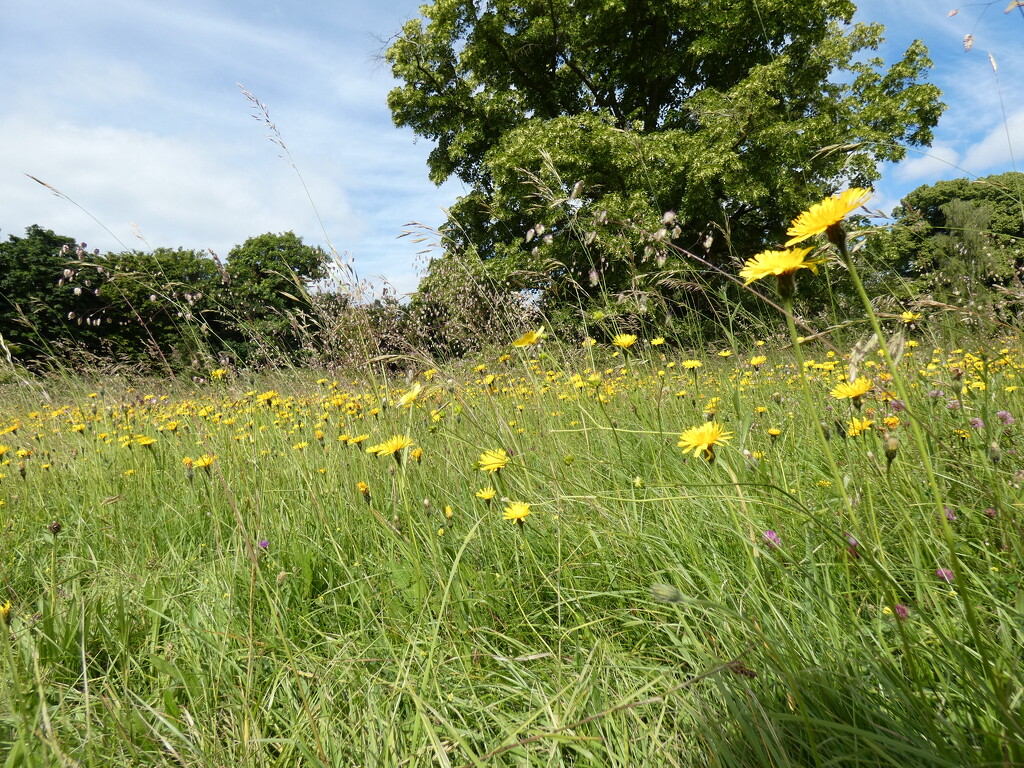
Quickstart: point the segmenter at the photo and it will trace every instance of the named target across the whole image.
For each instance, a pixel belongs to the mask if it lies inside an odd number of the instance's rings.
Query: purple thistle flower
[[[946,404],[946,408],[951,411],[959,410],[961,408],[961,404],[959,400],[952,398]]]
[[[939,568],[936,572],[936,576],[943,581],[947,583],[952,583],[954,580],[954,575],[952,570],[944,568]]]
[[[988,507],[984,510],[984,514],[991,519],[995,519],[997,516],[997,509],[994,507]]]
[[[263,539],[258,542],[258,546],[262,549],[264,550],[268,549],[269,545],[269,541],[267,539]]]
[[[1000,419],[1001,423],[1007,426],[1011,425],[1015,423],[1015,419],[1009,412],[1004,410],[999,410],[996,415]]]
[[[773,530],[767,530],[762,534],[762,538],[771,548],[776,549],[781,547],[781,537]]]
[[[943,511],[945,516],[948,521],[952,522],[957,520],[958,518],[953,507],[947,506],[943,506]]]
[[[904,402],[899,399],[893,399],[890,403],[891,411],[898,412],[902,412],[906,410],[906,406]]]
[[[908,616],[909,612],[906,605],[898,603],[893,606],[893,609],[897,617],[901,620],[906,620]]]
[[[859,546],[858,540],[850,533],[843,534],[847,542],[851,547],[855,547]]]
[[[971,427],[976,430],[979,429],[983,429],[985,426],[984,422],[981,418],[977,417],[972,417],[969,422]]]

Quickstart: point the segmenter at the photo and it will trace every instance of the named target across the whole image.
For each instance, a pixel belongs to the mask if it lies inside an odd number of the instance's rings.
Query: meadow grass
[[[0,750],[10,766],[761,765],[1024,765],[1021,481],[1022,346],[1015,337],[955,346],[928,317],[884,319],[883,336],[907,338],[902,356],[835,349],[823,341],[687,351],[650,339],[578,346],[533,337],[452,368],[420,370],[397,382],[382,375],[333,379],[297,371],[259,377],[233,370],[193,383],[45,380],[5,386],[0,403],[0,606],[9,601],[3,634]],[[835,387],[860,377],[871,382],[860,397],[834,397]],[[706,451],[692,429],[721,428]]]

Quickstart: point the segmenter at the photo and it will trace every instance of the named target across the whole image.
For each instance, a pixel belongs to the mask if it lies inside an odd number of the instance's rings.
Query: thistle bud
[[[989,457],[993,464],[998,464],[1002,457],[1002,451],[998,441],[992,441],[989,446],[988,451]]]

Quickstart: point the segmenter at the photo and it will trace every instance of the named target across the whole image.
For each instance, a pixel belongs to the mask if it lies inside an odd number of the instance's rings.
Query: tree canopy
[[[938,88],[922,81],[931,64],[924,45],[916,40],[891,67],[872,54],[883,39],[880,24],[850,24],[855,6],[845,0],[764,0],[753,4],[724,0],[437,0],[422,7],[423,17],[408,21],[385,53],[399,84],[388,97],[395,122],[436,143],[428,158],[430,178],[438,183],[455,175],[471,188],[453,207],[445,231],[449,252],[469,250],[488,261],[493,275],[553,296],[627,289],[640,278],[664,272],[675,245],[701,254],[718,266],[779,240],[787,221],[810,202],[847,184],[870,187],[880,161],[899,161],[909,145],[927,145],[943,108]],[[663,228],[662,215],[671,209],[676,216]]]
[[[1024,263],[1024,174],[1012,172],[975,179],[961,178],[918,187],[905,197],[893,213],[895,224],[890,235],[882,239],[893,270],[910,281],[910,292],[929,293],[942,300],[955,299],[963,294],[982,299],[981,293],[995,286],[1020,285]]]

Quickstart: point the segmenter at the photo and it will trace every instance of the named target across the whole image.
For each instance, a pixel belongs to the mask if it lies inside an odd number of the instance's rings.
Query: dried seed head
[[[989,446],[988,451],[989,457],[993,464],[998,464],[1002,457],[1002,451],[998,441],[992,441]]]

